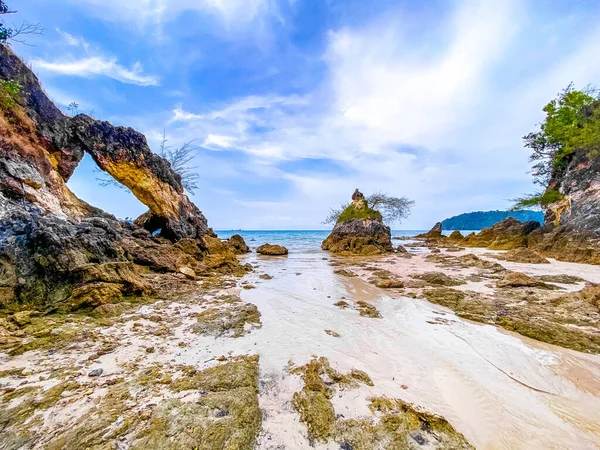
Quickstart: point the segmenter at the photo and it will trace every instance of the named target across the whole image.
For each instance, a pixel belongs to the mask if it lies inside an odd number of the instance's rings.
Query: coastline
[[[188,282],[191,292],[180,300],[143,305],[92,330],[85,340],[76,339],[61,349],[44,349],[1,360],[3,371],[0,381],[21,390],[75,383],[26,424],[39,446],[75,426],[80,436],[91,432],[79,421],[97,407],[106,409],[107,393],[124,382],[137,394],[135,406],[122,405],[119,416],[129,418],[128,429],[121,432],[119,442],[126,446],[141,442],[140,434],[163,412],[165,401],[186,418],[186,405],[203,401],[195,391],[179,391],[173,388],[189,368],[198,371],[239,363],[241,358],[258,356],[257,407],[252,414],[263,417],[257,444],[258,449],[305,448],[310,441],[317,449],[338,449],[341,443],[332,440],[327,443],[313,442],[292,403],[293,394],[302,391],[302,377],[293,371],[317,357],[325,357],[340,374],[355,370],[366,372],[374,386],[336,387],[332,405],[339,420],[367,420],[377,424],[382,414],[369,408],[369,399],[383,396],[400,399],[443,417],[476,448],[600,447],[600,430],[597,425],[600,412],[600,357],[545,344],[502,329],[458,318],[450,309],[388,289],[380,289],[365,279],[374,272],[316,249],[282,257],[265,257],[252,253],[240,258],[241,264],[250,263],[256,269],[238,281],[232,277],[224,277],[208,290],[199,282]],[[415,271],[429,270],[436,265],[425,261],[427,249],[411,249],[415,254],[411,260],[395,254],[387,257],[361,258],[362,263],[398,274],[410,263]],[[245,321],[244,317],[220,319],[201,334],[194,330],[206,311],[230,310],[232,304],[236,310],[246,310],[246,305],[255,305],[260,313],[260,324]],[[553,263],[548,267],[531,267],[531,272],[565,272],[568,263]],[[382,318],[362,316],[358,301],[374,306]],[[140,385],[140,376],[159,367],[156,377]],[[359,276],[349,277],[334,273],[343,265]],[[520,264],[497,261],[511,270],[525,268]],[[14,397],[9,406],[18,406],[26,394]],[[481,283],[470,282],[463,289],[485,288]],[[100,377],[88,377],[91,370],[103,368]],[[454,277],[461,271],[436,267]],[[574,264],[571,269],[580,273],[588,266]],[[343,310],[334,304],[343,300],[351,306]],[[207,414],[214,419],[215,409]]]

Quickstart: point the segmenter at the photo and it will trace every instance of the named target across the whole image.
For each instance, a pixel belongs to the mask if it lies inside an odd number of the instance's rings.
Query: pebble
[[[90,377],[98,377],[103,374],[103,369],[101,368],[97,368],[99,369],[94,369],[89,372],[88,375]]]

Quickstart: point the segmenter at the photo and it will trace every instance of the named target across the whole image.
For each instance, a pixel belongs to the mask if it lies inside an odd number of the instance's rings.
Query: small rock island
[[[393,252],[390,228],[383,223],[382,216],[380,212],[370,208],[367,201],[362,193],[357,188],[352,195],[352,202],[340,215],[331,233],[322,243],[322,249],[338,255],[378,255]]]

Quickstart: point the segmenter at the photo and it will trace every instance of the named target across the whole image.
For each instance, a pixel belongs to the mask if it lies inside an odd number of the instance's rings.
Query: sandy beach
[[[293,394],[302,390],[302,379],[293,371],[316,357],[326,357],[333,368],[343,374],[354,369],[366,372],[373,384],[338,389],[331,400],[337,418],[377,420],[377,415],[369,407],[369,399],[383,396],[408,402],[447,419],[474,447],[482,449],[577,448],[600,448],[600,357],[540,342],[496,327],[458,318],[450,309],[388,289],[381,289],[366,281],[371,272],[355,265],[357,261],[333,257],[316,250],[283,257],[263,257],[253,253],[242,260],[255,266],[255,271],[239,280],[222,281],[229,286],[203,290],[201,281],[180,301],[160,301],[134,309],[102,326],[89,323],[88,339],[75,340],[63,348],[30,351],[14,357],[2,355],[0,383],[14,390],[12,400],[3,403],[3,409],[17,408],[26,396],[14,396],[22,390],[48,389],[70,382],[72,387],[62,390],[55,402],[25,421],[25,428],[38,437],[35,448],[44,448],[52,439],[82,425],[81,418],[106,402],[106,395],[118,379],[136,387],[135,402],[122,404],[115,426],[130,416],[154,415],[164,400],[173,399],[183,404],[197,400],[198,392],[173,392],[164,384],[140,386],[139,374],[157,369],[159,378],[170,377],[175,383],[186,368],[203,369],[239,361],[239,357],[259,355],[258,403],[262,422],[257,449],[340,448],[340,442],[322,443],[311,441],[292,403]],[[441,269],[426,259],[428,251],[412,250],[415,254],[410,260],[397,255],[369,260],[367,264],[403,277]],[[237,309],[244,304],[257,306],[261,324],[237,320],[207,333],[194,329],[203,311]],[[591,282],[600,281],[595,267],[569,263],[530,265],[502,262],[507,268],[532,274],[575,274]],[[119,448],[127,448],[139,438],[139,424],[119,438]],[[366,302],[380,313],[379,319],[360,314],[359,302]],[[486,291],[485,282],[470,282],[459,289]],[[333,273],[343,265],[359,276],[351,277]],[[469,277],[473,269],[445,271],[450,275]],[[0,448],[20,448],[12,441],[4,441]],[[94,369],[103,369],[99,377],[88,376]],[[349,303],[346,309],[334,305],[341,300]]]

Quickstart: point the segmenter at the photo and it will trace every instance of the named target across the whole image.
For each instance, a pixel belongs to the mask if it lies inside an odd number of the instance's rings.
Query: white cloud
[[[226,136],[211,134],[209,134],[204,141],[202,145],[203,147],[216,150],[229,148],[233,145],[231,142],[236,140],[236,138],[230,136]]]
[[[130,69],[118,63],[117,58],[113,57],[108,58],[101,56],[87,56],[78,59],[74,58],[68,60],[56,61],[48,61],[41,59],[34,59],[30,62],[36,70],[45,71],[61,75],[85,77],[105,76],[127,84],[133,84],[143,86],[154,86],[159,85],[160,79],[156,76],[143,74],[143,68],[140,62],[136,62]]]
[[[89,50],[90,44],[81,37],[77,37],[67,32],[57,28],[56,30],[63,42],[65,42],[69,46],[75,47],[79,47],[83,48],[86,52]]]
[[[166,23],[176,18],[183,13],[189,11],[194,11],[214,14],[221,18],[226,26],[235,23],[248,23],[261,16],[274,10],[271,0],[129,0],[125,2],[118,0],[69,0],[79,6],[88,7],[90,12],[107,20],[131,22],[136,23],[140,26]]]
[[[568,51],[552,46],[573,35],[573,23],[546,29],[536,27],[536,11],[515,0],[492,2],[484,0],[464,0],[446,16],[417,18],[418,27],[428,31],[415,35],[411,19],[390,13],[364,26],[330,31],[324,59],[329,71],[315,91],[303,96],[252,95],[194,112],[179,105],[173,109],[168,131],[182,142],[197,138],[207,149],[241,151],[240,163],[228,160],[212,180],[214,189],[228,188],[229,177],[241,177],[244,169],[258,178],[275,179],[292,186],[280,202],[255,202],[247,214],[240,210],[238,216],[252,218],[254,228],[277,228],[278,224],[265,221],[293,215],[297,227],[314,227],[327,212],[329,206],[347,200],[356,186],[367,193],[380,190],[413,198],[418,202],[408,226],[424,228],[447,216],[471,210],[507,207],[506,200],[530,188],[526,150],[522,148],[521,136],[539,123],[541,106],[572,79],[580,85],[600,78],[600,60],[591,57],[600,38],[600,28],[587,28]],[[278,168],[281,162],[293,162],[305,158],[324,159],[340,166],[338,172],[306,169],[302,173]],[[183,1],[174,3],[176,11],[164,12],[165,16],[193,7]],[[160,1],[134,2],[126,8],[143,5],[156,7]],[[228,220],[227,212],[208,211],[208,216]],[[226,3],[233,11],[239,11],[240,2]]]

